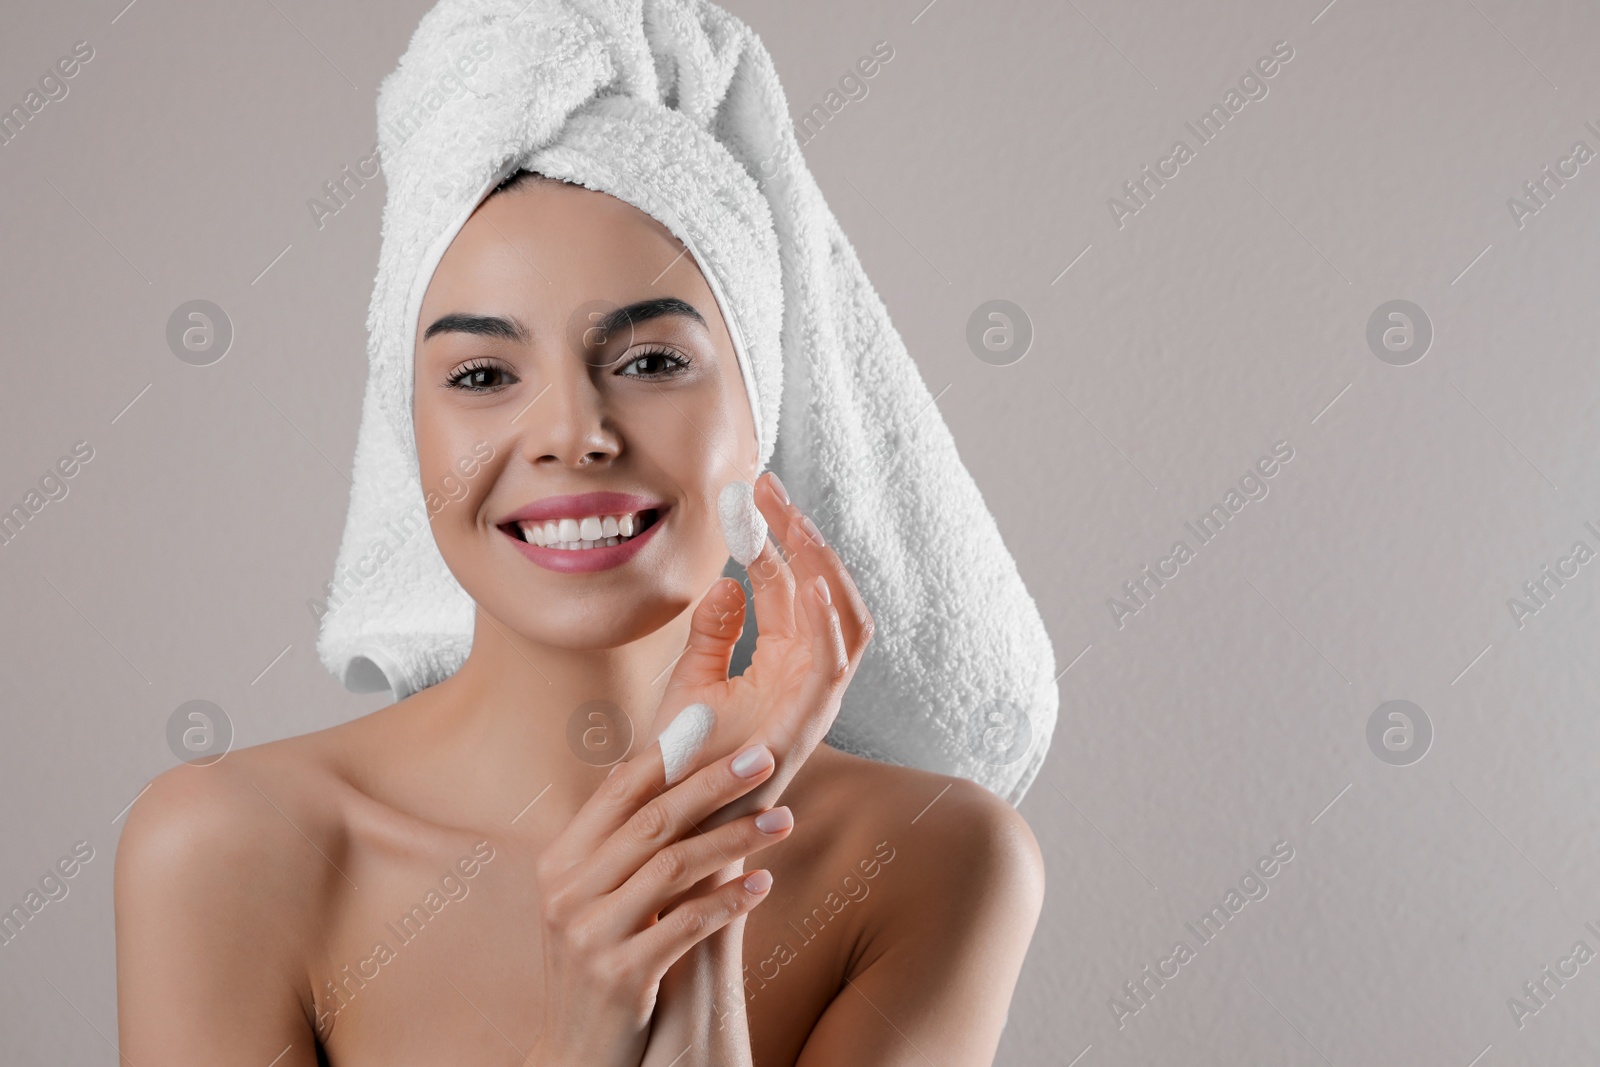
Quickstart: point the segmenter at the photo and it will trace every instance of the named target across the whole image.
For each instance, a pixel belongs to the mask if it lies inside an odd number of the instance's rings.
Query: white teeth
[[[616,545],[633,536],[640,528],[640,521],[634,513],[618,515],[592,516],[554,520],[523,522],[519,524],[524,540],[529,543],[558,550],[579,550]]]

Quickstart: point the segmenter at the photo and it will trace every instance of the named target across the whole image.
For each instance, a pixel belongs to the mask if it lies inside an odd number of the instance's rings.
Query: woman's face
[[[570,184],[535,181],[492,196],[479,207],[447,249],[423,298],[416,342],[413,417],[425,497],[445,505],[430,511],[433,536],[451,572],[483,610],[521,635],[556,648],[581,649],[616,647],[654,632],[697,602],[729,560],[718,517],[718,493],[730,480],[754,480],[758,455],[751,411],[729,334],[710,289],[683,245],[653,218],[614,197]]]

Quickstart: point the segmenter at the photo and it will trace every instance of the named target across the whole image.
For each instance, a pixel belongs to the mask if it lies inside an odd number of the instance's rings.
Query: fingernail
[[[759,870],[748,875],[743,881],[743,885],[750,893],[759,895],[766,892],[772,884],[772,876],[768,870]]]
[[[758,815],[754,821],[758,829],[764,833],[772,834],[793,826],[793,819],[791,810],[785,806],[772,809]]]
[[[715,714],[707,704],[697,703],[684,708],[658,738],[662,753],[666,784],[671,785],[685,774],[690,762],[709,737],[715,721]]]
[[[815,585],[824,603],[831,603],[831,593],[827,582],[824,576],[818,575],[815,580]]]
[[[622,769],[623,764],[620,762],[613,765],[607,776],[607,779],[611,778]]]
[[[789,496],[785,487],[775,472],[769,471],[768,473],[772,486],[779,496],[784,504],[788,504],[790,500]]]
[[[731,554],[741,565],[746,567],[760,554],[768,529],[765,519],[753,501],[753,485],[741,480],[735,480],[725,485],[719,494],[718,507],[725,544]]]
[[[805,531],[817,544],[826,546],[826,542],[815,524],[809,516],[802,516],[800,521],[802,527]]]
[[[745,778],[752,777],[774,764],[772,752],[763,744],[757,744],[747,748],[738,754],[732,762],[731,768],[737,776]]]

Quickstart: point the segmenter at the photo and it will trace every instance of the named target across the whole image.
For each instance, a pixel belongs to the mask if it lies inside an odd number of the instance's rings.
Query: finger
[[[852,668],[836,609],[824,599],[820,586],[809,582],[801,598],[814,635],[808,647],[810,666],[791,697],[782,703],[761,725],[751,742],[764,742],[775,755],[777,766],[776,772],[751,791],[738,796],[701,822],[702,830],[745,816],[775,802],[834,724]]]
[[[744,588],[736,579],[725,577],[715,582],[694,611],[685,650],[675,666],[666,690],[687,686],[695,686],[727,680],[732,653],[743,628],[745,605]]]
[[[632,940],[630,944],[644,962],[649,974],[658,981],[668,968],[697,943],[762,902],[769,894],[772,882],[770,871],[762,869],[732,879],[703,895],[686,900]]]
[[[746,569],[751,580],[758,633],[785,636],[794,635],[797,621],[794,600],[794,586],[793,575],[771,536],[764,539],[762,550]],[[774,489],[770,472],[759,480],[754,500],[767,522],[770,534],[781,538],[792,520],[793,510]]]
[[[713,762],[664,792],[660,761],[648,757],[630,762],[652,766],[647,779],[638,766],[627,766],[605,783],[599,793],[618,793],[625,799],[602,808],[605,817],[586,822],[584,830],[596,845],[575,867],[570,887],[581,898],[595,897],[614,891],[664,848],[695,831],[708,816],[767,780],[776,762],[770,749],[757,744]]]
[[[827,582],[831,600],[838,614],[853,670],[870,640],[873,623],[865,601],[838,553],[826,543],[813,521],[807,516],[797,513],[787,539],[794,547],[789,563],[797,585],[809,585],[820,576]]]
[[[830,693],[833,687],[842,688],[841,682],[850,665],[849,649],[843,631],[842,616],[832,596],[832,589],[825,576],[818,576],[812,583],[811,595],[806,601],[808,613],[813,620],[816,633],[812,646],[812,671],[807,678],[807,684],[813,683],[824,686]]]
[[[814,580],[806,584],[802,603],[811,620],[810,666],[792,698],[765,722],[752,740],[766,743],[777,756],[781,780],[775,785],[769,782],[762,793],[770,797],[792,778],[799,766],[821,741],[835,720],[851,664],[838,612],[820,585]]]
[[[565,872],[592,856],[604,841],[650,800],[666,791],[665,775],[666,770],[659,744],[653,742],[640,756],[616,763],[606,777],[545,849],[540,858],[540,866],[552,872]]]
[[[793,589],[820,572],[827,577],[854,662],[858,661],[870,639],[873,625],[866,603],[842,559],[827,543],[813,521],[776,489],[772,475],[769,471],[760,481],[755,500],[768,520],[770,531],[788,553],[784,563],[791,582],[789,602],[793,603]],[[797,629],[803,631],[806,625],[805,613],[797,610]],[[758,623],[761,619],[760,590],[757,586]]]
[[[698,882],[734,863],[786,838],[795,824],[789,807],[776,807],[746,817],[703,834],[693,834],[657,852],[618,889],[605,897],[606,909],[601,920],[608,940],[620,939],[646,929],[657,915],[687,898]]]

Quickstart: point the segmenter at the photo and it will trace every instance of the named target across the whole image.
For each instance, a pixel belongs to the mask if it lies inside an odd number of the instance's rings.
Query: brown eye
[[[630,360],[617,373],[622,376],[629,376],[645,378],[660,378],[674,376],[689,366],[691,361],[671,349],[663,348],[653,348],[642,351]],[[648,369],[635,373],[629,373],[629,369],[642,364],[648,365]]]
[[[516,381],[514,375],[496,362],[485,360],[475,360],[457,369],[447,380],[447,386],[469,392],[490,392]]]

